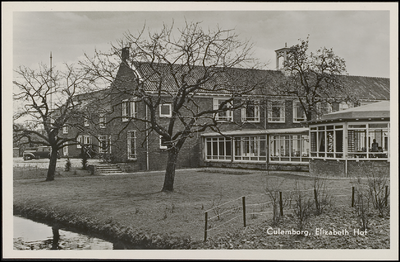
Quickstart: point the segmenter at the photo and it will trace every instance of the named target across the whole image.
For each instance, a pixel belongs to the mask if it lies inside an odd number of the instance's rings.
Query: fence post
[[[280,206],[280,216],[283,217],[283,203],[282,196],[282,192],[279,192],[279,196],[280,200],[279,202]]]
[[[355,189],[356,188],[352,187],[352,196],[351,203],[351,207],[354,207],[354,201]]]
[[[314,194],[316,209],[319,214],[319,205],[317,195],[317,191],[315,187],[314,190]]]
[[[244,227],[246,227],[246,213],[245,200],[245,196],[242,197],[243,211],[243,219]]]
[[[208,216],[208,212],[205,212],[205,223],[204,238],[204,243],[207,239],[207,228]]]
[[[388,202],[388,187],[386,184],[385,189],[385,205],[387,208]]]

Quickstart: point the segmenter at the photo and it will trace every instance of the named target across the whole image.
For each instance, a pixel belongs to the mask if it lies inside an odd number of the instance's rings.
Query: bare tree
[[[145,104],[148,112],[147,117],[129,116],[132,121],[146,123],[145,131],[149,133],[154,132],[161,136],[167,148],[168,154],[164,183],[162,191],[173,191],[175,172],[179,152],[187,139],[197,133],[210,129],[218,132],[221,118],[231,111],[241,107],[258,88],[263,88],[267,79],[254,69],[255,61],[251,56],[252,45],[248,42],[240,41],[237,35],[231,30],[218,29],[205,31],[201,28],[199,23],[187,23],[183,28],[176,30],[165,25],[160,32],[146,34],[144,29],[136,35],[128,33],[112,49],[111,54],[102,54],[96,51],[95,57],[86,56],[86,61],[81,62],[92,75],[93,79],[102,79],[111,81],[114,89],[120,94],[129,94],[137,100]],[[218,107],[210,108],[205,108],[196,100],[197,95],[209,93],[223,94],[226,98]],[[112,54],[117,54],[125,65],[132,70],[131,74],[114,76],[112,71],[117,67],[113,63],[117,60],[110,58]],[[171,114],[167,121],[159,118],[159,107],[165,103],[171,103]]]
[[[324,113],[321,106],[335,102],[357,101],[350,88],[345,85],[343,79],[346,72],[345,60],[334,53],[332,49],[322,48],[318,49],[316,53],[312,52],[308,53],[309,36],[306,41],[299,39],[300,43],[290,47],[283,65],[283,70],[287,76],[280,84],[278,89],[281,94],[293,96],[297,97],[305,114],[308,121],[312,119],[313,115],[321,116]]]
[[[22,104],[22,109],[14,113],[13,136],[15,141],[19,141],[23,144],[31,144],[47,146],[51,146],[50,161],[46,181],[50,181],[54,180],[58,151],[64,147],[67,142],[71,144],[76,144],[76,137],[64,138],[59,136],[60,131],[65,127],[77,126],[81,122],[73,120],[81,115],[80,104],[74,97],[80,89],[87,85],[85,75],[80,73],[72,67],[67,65],[65,71],[56,71],[43,65],[39,65],[39,69],[35,70],[25,67],[20,67],[15,71],[17,76],[14,82],[14,99],[16,103]],[[21,124],[22,120],[26,124]]]

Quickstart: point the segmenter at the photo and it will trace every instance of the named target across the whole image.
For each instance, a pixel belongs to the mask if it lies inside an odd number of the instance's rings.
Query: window
[[[102,153],[111,153],[111,145],[110,136],[106,135],[100,135],[98,139],[99,139],[99,152]]]
[[[231,160],[232,158],[232,142],[230,138],[221,137],[209,138],[210,137],[206,138],[205,148],[206,160]]]
[[[160,148],[161,149],[166,149],[168,148],[164,138],[162,138],[164,137],[160,135],[159,138],[160,146],[159,144]]]
[[[77,139],[77,148],[81,148],[81,146],[83,143],[83,137],[82,136],[78,136]]]
[[[260,114],[259,105],[259,101],[247,101],[241,111],[242,119],[243,122],[259,122],[260,120]]]
[[[300,102],[301,101],[293,101],[293,122],[298,122],[305,121],[306,119],[306,115],[304,110]]]
[[[314,127],[310,128],[311,144],[311,157],[328,158],[343,158],[343,140],[344,142],[343,133],[343,125],[328,125],[326,126],[322,126]]]
[[[89,126],[89,119],[86,117],[84,117],[84,125],[85,127]]]
[[[135,159],[137,158],[136,145],[136,131],[132,130],[127,132],[127,153],[128,159]]]
[[[136,117],[137,111],[137,103],[134,101],[130,101],[126,99],[122,101],[122,111],[121,113],[123,118],[122,119],[123,122],[125,122],[129,120],[129,118],[133,118]]]
[[[355,124],[349,123],[348,128],[348,158],[366,158],[370,159],[383,158],[388,158],[389,154],[389,128],[387,123],[383,123]]]
[[[68,134],[68,126],[64,125],[63,128],[63,134]]]
[[[106,118],[104,113],[100,113],[99,116],[99,126],[100,128],[104,128],[106,127],[105,122],[106,124]]]
[[[270,161],[273,162],[308,162],[310,144],[309,143],[309,136],[304,134],[278,134],[276,135],[271,135],[269,139],[270,147],[269,145],[270,155]]]
[[[215,119],[218,121],[232,121],[233,119],[233,114],[232,110],[229,109],[232,108],[232,104],[231,101],[227,102],[226,103],[227,99],[221,99],[215,98],[213,101],[213,109],[216,110],[220,110],[222,111],[215,114]]]
[[[234,137],[234,160],[243,161],[266,161],[266,141],[265,136],[245,136],[241,137]]]
[[[172,115],[172,111],[171,109],[172,105],[170,104],[160,104],[159,107],[159,113],[160,117],[171,117]]]
[[[68,155],[68,142],[64,142],[63,146],[64,145],[62,152],[63,152],[63,156],[67,157]]]
[[[271,122],[285,122],[285,101],[270,101],[268,104],[268,121]]]
[[[91,145],[92,144],[92,140],[91,136],[90,136],[87,135],[83,136],[83,141],[84,145]]]

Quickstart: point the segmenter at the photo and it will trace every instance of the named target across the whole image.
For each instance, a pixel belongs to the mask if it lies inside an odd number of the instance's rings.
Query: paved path
[[[44,168],[48,168],[49,163],[49,159],[35,159],[24,161],[22,157],[17,157],[19,158],[13,158],[13,166],[16,167],[31,167]],[[73,168],[74,167],[81,167],[82,165],[81,159],[73,158],[70,159]],[[66,158],[62,158],[57,160],[57,166],[64,166],[66,162]],[[96,164],[99,163],[99,159],[88,159],[88,165]]]

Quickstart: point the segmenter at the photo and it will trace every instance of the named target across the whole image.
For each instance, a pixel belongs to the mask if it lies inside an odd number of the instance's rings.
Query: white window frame
[[[284,100],[272,100],[268,101],[268,122],[281,123],[285,123],[285,117],[286,101]],[[272,115],[273,111],[274,110],[272,110],[274,106],[273,103],[277,103],[280,104],[280,115],[279,120],[274,119]]]
[[[370,161],[371,160],[390,161],[390,123],[386,122],[347,122],[347,160],[355,160],[357,161],[362,160],[366,160]],[[378,124],[380,125],[385,124],[387,129],[387,134],[380,139],[387,137],[387,146],[386,151],[378,152],[372,151],[371,144],[374,138],[373,134],[377,134],[371,131],[378,130],[382,130],[385,128],[369,127],[372,125],[376,125]],[[350,150],[350,132],[355,131],[361,131],[365,129],[365,134],[364,138],[366,143],[362,143],[362,141],[357,141],[365,146],[365,151],[360,152],[360,151],[356,152]],[[354,127],[363,125],[366,127]],[[383,147],[382,143],[380,147]]]
[[[215,113],[215,120],[219,121],[220,122],[229,122],[233,121],[233,110],[229,109],[220,113]],[[213,101],[213,108],[214,110],[218,110],[221,103],[220,101],[225,101],[230,99],[224,98],[214,98]],[[231,101],[226,104],[226,105],[228,108],[232,108],[232,101]],[[220,116],[223,114],[225,114],[225,116]]]
[[[307,120],[305,112],[302,106],[300,101],[293,101],[293,123],[299,123]],[[298,116],[298,107],[299,109],[300,107],[303,112],[303,116],[301,117]]]
[[[68,127],[69,126],[65,125],[63,127],[63,134],[68,134]]]
[[[89,124],[89,120],[85,115],[84,120],[84,126],[87,127],[91,124]]]
[[[204,149],[205,161],[232,161],[233,157],[233,153],[232,140],[230,137],[209,137],[205,138],[205,144]],[[228,149],[230,153],[230,154],[231,155],[227,154]],[[216,146],[214,149],[214,144],[216,144]],[[222,146],[222,151],[221,148],[221,144]]]
[[[298,134],[273,134],[269,136],[269,161],[272,163],[278,163],[291,162],[308,164],[310,152],[309,134]],[[294,153],[299,152],[299,155]]]
[[[136,138],[136,130],[131,130],[127,132],[127,158],[130,160],[135,160],[137,159],[137,155]],[[132,140],[133,138],[134,148],[134,154],[132,157],[131,152],[132,144]],[[133,133],[133,136],[129,135]]]
[[[84,135],[83,138],[83,144],[86,145],[90,145],[92,144],[92,140],[91,136],[87,135]]]
[[[246,102],[245,103],[241,110],[241,116],[242,122],[251,122],[256,123],[260,122],[260,101],[258,100],[250,100]],[[251,102],[254,110],[254,115],[253,119],[248,119],[247,115],[247,111],[248,103]]]
[[[68,156],[68,152],[69,154],[68,149],[69,145],[68,147],[68,141],[66,142],[64,142],[64,146],[62,152],[63,152],[63,156]]]
[[[168,118],[172,116],[172,104],[170,103],[162,103],[164,104],[159,104],[159,115],[160,117],[164,117]],[[169,108],[169,113],[167,114],[163,114],[162,111],[162,107],[164,106],[168,106]]]
[[[167,146],[162,144],[162,137],[160,134],[159,139],[159,148],[162,149],[167,149],[168,147]]]
[[[106,128],[106,114],[104,113],[100,113],[99,116],[99,128]]]
[[[233,144],[233,162],[266,162],[267,158],[267,140],[265,135],[258,136],[250,135],[246,135],[242,136],[238,136],[234,137],[232,142]],[[235,151],[239,148],[239,153]],[[263,151],[264,155],[260,155]],[[263,147],[261,146],[263,143]]]
[[[78,141],[77,145],[77,148],[81,148],[81,144],[83,144],[83,136],[79,135],[77,138],[77,143]]]
[[[121,110],[122,122],[126,122],[130,119],[128,118],[132,118],[136,117],[137,111],[136,102],[128,99],[124,99],[123,101],[122,99]]]

